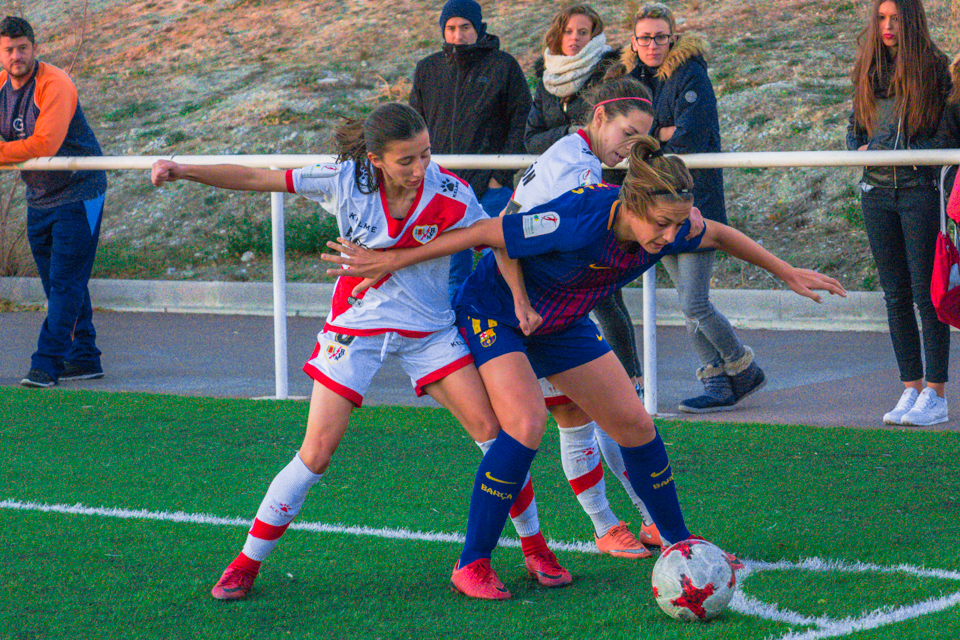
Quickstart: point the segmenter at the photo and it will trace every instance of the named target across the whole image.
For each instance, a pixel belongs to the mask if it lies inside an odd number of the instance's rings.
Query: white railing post
[[[285,286],[286,281],[285,266],[285,233],[283,193],[275,192],[271,194],[272,263],[273,271],[274,333],[275,363],[275,383],[277,399],[288,399],[288,365]]]
[[[644,405],[648,413],[652,416],[657,414],[658,402],[657,357],[656,318],[656,265],[643,274],[642,280],[643,302],[643,371],[644,393]]]

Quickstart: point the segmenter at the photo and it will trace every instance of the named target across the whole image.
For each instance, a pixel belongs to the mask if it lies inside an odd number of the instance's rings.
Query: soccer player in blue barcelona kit
[[[515,314],[510,288],[498,273],[493,256],[484,256],[455,299],[458,326],[465,335],[502,429],[480,465],[475,481],[465,545],[456,569],[473,572],[489,586],[486,597],[500,598],[504,588],[490,563],[512,499],[523,482],[544,433],[547,412],[537,379],[543,376],[578,405],[619,444],[631,484],[648,509],[665,545],[691,538],[682,514],[666,448],[624,369],[588,316],[596,301],[640,276],[663,256],[699,247],[715,247],[767,270],[785,282],[794,292],[819,302],[817,289],[844,296],[846,291],[835,279],[785,263],[736,230],[708,220],[702,233],[687,239],[692,203],[692,177],[680,158],[663,155],[656,140],[643,134],[632,146],[628,173],[622,189],[602,184],[577,188],[527,212],[478,222],[465,229],[447,232],[420,248],[373,252],[347,242],[329,244],[342,255],[324,255],[325,260],[350,266],[349,270],[331,269],[327,273],[359,275],[374,279],[406,265],[473,246],[504,247],[511,258],[519,258],[531,304],[544,322],[529,336],[523,334]]]

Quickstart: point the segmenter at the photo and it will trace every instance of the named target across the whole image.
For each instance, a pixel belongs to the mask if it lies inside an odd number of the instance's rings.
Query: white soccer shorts
[[[452,326],[423,337],[405,337],[393,332],[369,336],[355,336],[326,331],[318,334],[316,348],[303,368],[310,377],[352,402],[359,407],[374,375],[378,372],[388,355],[397,356],[418,397],[424,395],[423,387],[473,362],[468,347],[456,327]]]

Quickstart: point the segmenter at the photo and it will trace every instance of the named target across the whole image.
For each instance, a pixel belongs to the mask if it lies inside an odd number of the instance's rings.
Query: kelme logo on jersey
[[[559,227],[560,221],[560,217],[557,213],[549,212],[533,214],[524,215],[522,221],[523,232],[525,238],[529,238],[548,234],[553,232]]]
[[[444,178],[440,185],[442,194],[444,195],[448,195],[452,197],[456,196],[459,190],[460,184],[456,181],[448,178]]]
[[[338,174],[340,170],[340,165],[334,164],[319,164],[304,170],[302,174],[303,177],[312,178],[326,178],[334,176]]]
[[[492,329],[488,329],[480,334],[479,337],[481,346],[485,348],[493,345],[496,340],[496,336],[494,331]]]
[[[590,179],[592,174],[592,169],[585,169],[578,177],[578,186],[584,186],[590,183]]]
[[[340,362],[346,355],[348,350],[342,345],[336,344],[331,342],[326,346],[325,355],[326,359],[332,363]]]
[[[425,244],[435,238],[439,233],[438,225],[421,225],[413,228],[413,237],[418,243]]]
[[[345,346],[349,346],[354,340],[356,336],[344,334],[334,334],[334,340],[338,343]]]

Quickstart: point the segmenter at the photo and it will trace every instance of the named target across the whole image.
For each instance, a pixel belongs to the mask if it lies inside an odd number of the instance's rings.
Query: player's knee
[[[575,403],[572,402],[550,407],[550,412],[560,428],[573,428],[581,426],[591,421],[591,418]]]
[[[319,474],[324,473],[329,468],[336,445],[321,439],[320,441],[308,442],[304,442],[299,451],[299,456],[305,465],[312,473]]]

